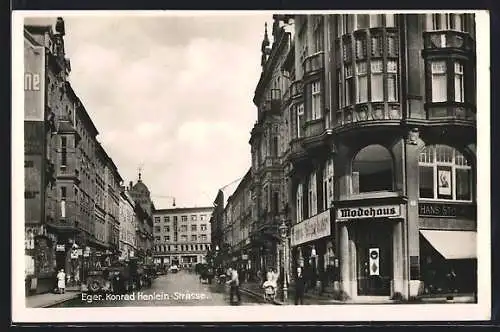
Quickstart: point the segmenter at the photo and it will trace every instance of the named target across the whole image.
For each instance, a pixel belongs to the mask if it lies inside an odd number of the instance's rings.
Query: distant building
[[[148,262],[153,258],[153,214],[155,209],[152,201],[150,192],[147,186],[143,183],[140,172],[139,174],[138,181],[134,184],[130,181],[129,188],[129,193],[136,204],[135,210],[137,223],[136,226],[137,256]]]
[[[169,265],[176,264],[182,266],[191,266],[205,261],[205,257],[211,248],[211,230],[210,219],[213,209],[212,207],[188,207],[184,208],[160,209],[154,211],[154,227],[153,231],[154,239],[154,259],[157,264],[164,265]]]
[[[123,260],[127,260],[131,257],[134,257],[137,249],[136,244],[136,226],[135,203],[133,199],[130,195],[126,187],[121,187],[119,211],[120,239],[119,249],[121,254],[120,258]]]

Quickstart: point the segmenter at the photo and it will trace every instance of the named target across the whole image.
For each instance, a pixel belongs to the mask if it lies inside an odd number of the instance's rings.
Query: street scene
[[[478,222],[478,214],[477,112],[490,112],[476,105],[476,14],[469,12],[314,14],[272,14],[264,12],[252,14],[111,16],[25,17],[24,22],[24,207],[25,296],[27,308],[171,306],[237,306],[468,303],[478,303]]]

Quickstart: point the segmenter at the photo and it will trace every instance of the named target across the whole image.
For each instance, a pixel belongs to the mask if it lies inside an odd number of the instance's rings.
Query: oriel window
[[[431,93],[432,97],[432,102],[443,102],[447,101],[447,82],[446,67],[446,63],[443,59],[442,61],[435,61],[431,62],[431,77],[432,75],[431,81],[432,89]]]
[[[311,84],[311,103],[312,101],[311,110],[312,120],[320,119],[321,115],[321,86],[320,81],[316,81]]]
[[[367,65],[366,61],[361,61],[363,62],[357,62],[356,64],[357,78],[357,102],[360,103],[367,102],[368,98],[368,89],[367,70],[366,65]]]

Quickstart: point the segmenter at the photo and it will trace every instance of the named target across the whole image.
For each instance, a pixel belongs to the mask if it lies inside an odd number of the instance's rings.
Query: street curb
[[[67,302],[79,297],[81,294],[82,293],[78,293],[73,296],[65,299],[56,301],[49,304],[44,305],[37,307],[40,308],[49,308],[57,305],[60,304]]]
[[[244,288],[240,288],[241,291],[245,293],[249,294],[260,299],[264,300],[264,297],[262,295]],[[275,305],[284,305],[284,303],[276,300],[275,300],[271,302]]]

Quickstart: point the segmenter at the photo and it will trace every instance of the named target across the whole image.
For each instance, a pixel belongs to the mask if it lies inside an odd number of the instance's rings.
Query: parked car
[[[170,265],[169,271],[172,273],[176,273],[180,270],[179,269],[177,265],[172,265],[171,267]]]

